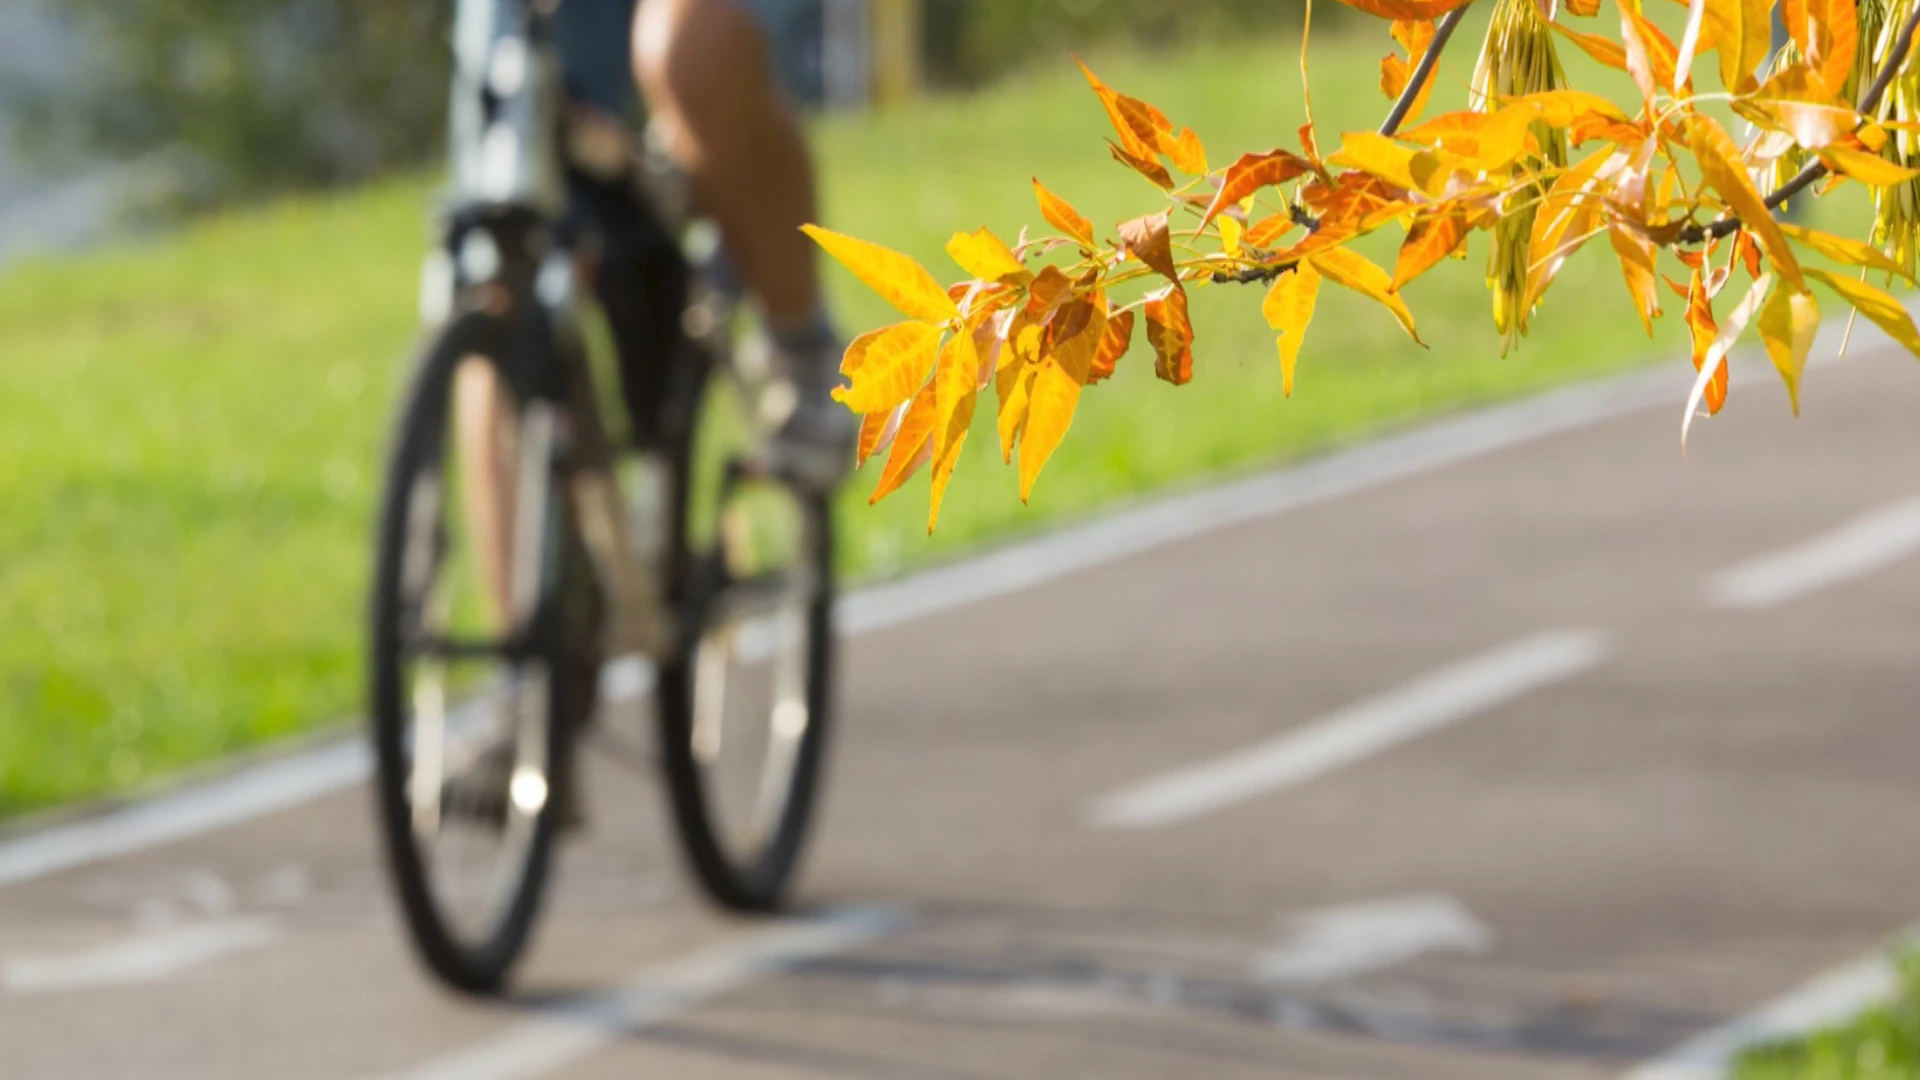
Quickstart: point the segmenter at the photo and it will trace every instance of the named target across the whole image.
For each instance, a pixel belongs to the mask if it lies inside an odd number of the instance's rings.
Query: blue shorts
[[[571,99],[623,116],[635,106],[637,97],[632,75],[631,48],[633,17],[638,0],[562,0],[553,19],[553,29],[562,67],[562,81]]]
[[[631,49],[633,19],[638,0],[562,0],[553,18],[553,28],[561,62],[563,84],[571,99],[623,116],[635,107],[638,97],[632,74]],[[746,0],[741,4],[765,24],[770,16],[783,5],[767,0]]]

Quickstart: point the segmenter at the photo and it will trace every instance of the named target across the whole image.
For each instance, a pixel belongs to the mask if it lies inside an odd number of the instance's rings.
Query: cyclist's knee
[[[751,99],[772,95],[768,46],[758,19],[737,0],[643,0],[636,20],[633,44],[635,73],[651,110],[693,127],[739,126],[739,121],[753,116],[759,103]]]

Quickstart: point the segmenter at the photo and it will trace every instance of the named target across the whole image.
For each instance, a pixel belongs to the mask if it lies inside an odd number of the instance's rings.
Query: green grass
[[[304,199],[211,220],[143,246],[17,266],[0,278],[0,727],[0,816],[127,787],[194,763],[349,716],[358,708],[360,615],[377,456],[409,341],[430,184],[404,179],[344,197]],[[858,477],[843,510],[847,570],[877,576],[1181,481],[1268,464],[1412,418],[1620,368],[1659,352],[1683,367],[1675,319],[1655,347],[1641,334],[1610,261],[1584,257],[1566,268],[1522,350],[1500,358],[1480,278],[1483,246],[1466,262],[1446,265],[1407,291],[1431,349],[1412,346],[1382,309],[1328,286],[1306,346],[1293,399],[1282,399],[1272,340],[1258,313],[1258,289],[1227,286],[1195,290],[1195,381],[1178,389],[1154,381],[1144,343],[1111,381],[1092,389],[1027,507],[1018,502],[1014,471],[1000,464],[987,407],[948,494],[938,535],[926,537],[924,479],[870,511]],[[946,275],[941,246],[953,230],[987,224],[1009,237],[1037,218],[1027,178],[1036,174],[1099,223],[1156,209],[1158,192],[1107,158],[1102,113],[1065,57],[987,93],[818,124],[828,222],[911,253]],[[1244,150],[1290,144],[1301,113],[1293,42],[1271,41],[1094,58],[1105,79],[1199,128],[1217,165]],[[1318,120],[1324,132],[1374,123],[1386,106],[1375,85],[1380,39],[1316,44]],[[829,278],[834,301],[850,333],[887,321],[889,313],[837,269]],[[1443,69],[1443,93],[1463,84],[1473,53],[1465,44]],[[1743,400],[1734,407],[1784,408],[1783,400]],[[1366,249],[1390,262],[1391,237]]]
[[[1901,963],[1902,991],[1892,1003],[1869,1010],[1846,1025],[1798,1040],[1752,1049],[1741,1055],[1733,1072],[1733,1080],[1909,1080],[1920,1075],[1920,956],[1909,955]]]

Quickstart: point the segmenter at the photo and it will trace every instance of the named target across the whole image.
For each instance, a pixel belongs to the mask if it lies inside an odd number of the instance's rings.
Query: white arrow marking
[[[1292,940],[1260,954],[1254,963],[1258,977],[1269,982],[1324,983],[1357,977],[1437,951],[1483,953],[1491,944],[1491,932],[1451,896],[1424,894],[1351,905],[1297,916]]]

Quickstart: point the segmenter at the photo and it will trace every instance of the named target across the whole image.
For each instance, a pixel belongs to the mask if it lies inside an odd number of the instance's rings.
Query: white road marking
[[[271,919],[245,918],[198,923],[136,936],[68,954],[12,956],[0,970],[0,989],[21,996],[138,985],[164,981],[192,968],[237,952],[265,947],[280,938],[280,931]]]
[[[644,970],[615,987],[554,1006],[539,1016],[439,1058],[391,1075],[391,1080],[507,1080],[541,1076],[566,1068],[645,1028],[659,1024],[760,977],[858,946],[904,926],[905,914],[894,908],[861,907],[838,910],[818,917],[787,922],[675,962]]]
[[[1317,984],[1346,980],[1403,963],[1430,952],[1443,951],[1481,953],[1491,946],[1491,932],[1452,896],[1424,894],[1354,904],[1296,916],[1293,936],[1280,946],[1265,951],[1255,958],[1255,973],[1262,981],[1297,984]]]
[[[1187,538],[1458,465],[1491,454],[1668,403],[1684,393],[1688,380],[1669,369],[1641,371],[1548,391],[1530,398],[1452,416],[1264,474],[1146,503],[949,565],[844,596],[836,612],[837,627],[845,635],[862,634],[1009,593]],[[46,827],[0,842],[0,887],[205,834],[300,805],[360,783],[371,773],[371,759],[361,739],[354,737],[110,810],[80,822]],[[612,694],[645,693],[653,674],[644,664],[616,664],[603,676]],[[1747,349],[1732,365],[1732,379],[1741,384],[1773,376],[1759,352]],[[1842,323],[1823,324],[1810,365],[1835,352]],[[1856,346],[1851,355],[1874,351]]]
[[[1863,1010],[1892,998],[1899,989],[1899,975],[1891,962],[1880,953],[1836,969],[1748,1014],[1707,1032],[1626,1074],[1621,1080],[1725,1080],[1738,1053],[1753,1046],[1803,1036],[1846,1022]],[[1909,933],[1909,943],[1917,939]]]
[[[1608,636],[1594,630],[1558,630],[1535,634],[1477,657],[1445,667],[1400,688],[1341,709],[1300,728],[1212,760],[1152,778],[1094,801],[1088,812],[1088,823],[1097,828],[1134,829],[1162,827],[1184,822],[1245,800],[1288,789],[1600,665],[1610,651]]]
[[[1920,550],[1920,495],[1888,505],[1855,519],[1830,532],[1780,552],[1756,558],[1716,575],[1708,587],[1712,606],[1733,609],[1758,609],[1778,605],[1818,590],[1876,572]]]

